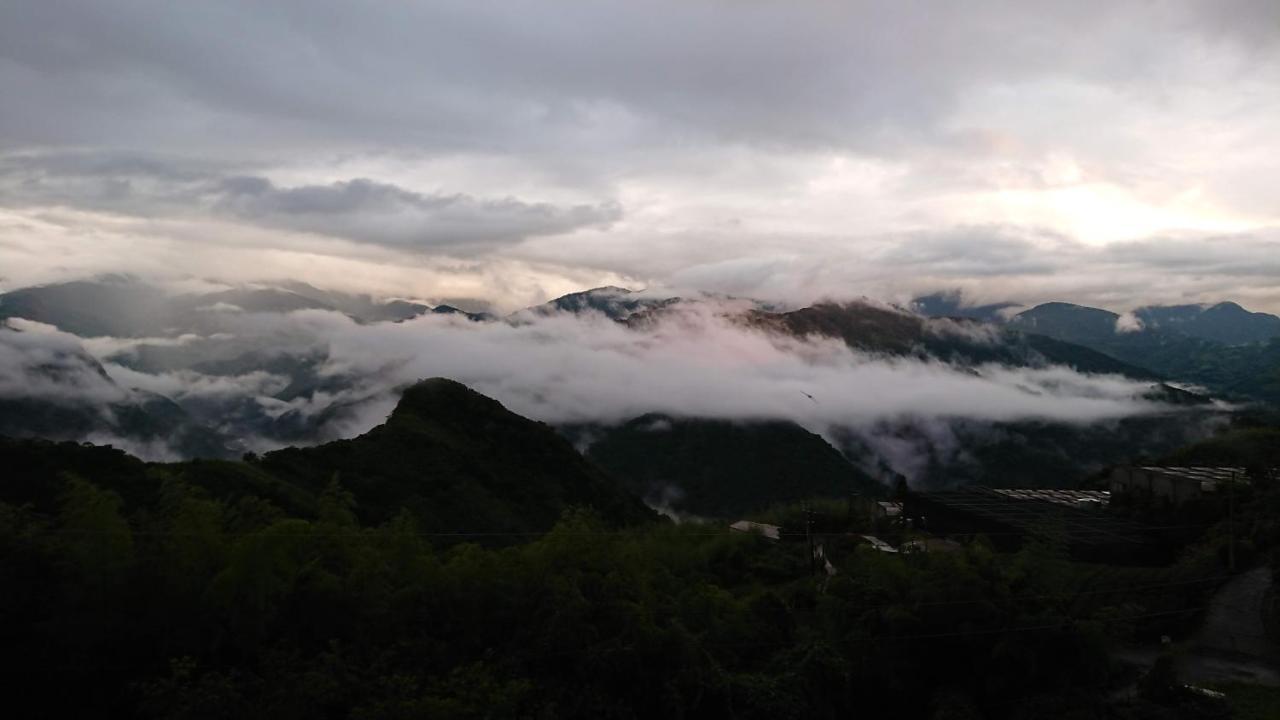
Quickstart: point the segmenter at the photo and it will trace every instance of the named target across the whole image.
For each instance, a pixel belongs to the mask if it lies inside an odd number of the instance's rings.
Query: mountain
[[[825,303],[784,313],[752,311],[744,318],[747,325],[796,337],[817,336],[839,339],[853,349],[874,353],[937,359],[960,365],[991,363],[1019,366],[1065,365],[1081,372],[1117,374],[1140,380],[1157,380],[1159,374],[1075,343],[1039,336],[968,319],[928,318],[892,307],[863,302]]]
[[[1116,313],[1101,309],[1061,302],[1050,302],[1033,307],[1014,316],[1009,322],[1009,326],[1026,332],[1039,334],[1070,342],[1097,344],[1108,344],[1121,334],[1116,327],[1121,317]]]
[[[94,281],[81,281],[24,288],[0,294],[0,319],[22,318],[56,326],[65,331],[83,337],[107,336],[126,337],[162,333],[172,310],[166,304],[168,296],[158,288],[123,277],[112,276]]]
[[[1111,465],[1151,462],[1187,444],[1202,440],[1227,423],[1226,414],[1200,403],[1175,410],[1090,423],[1053,422],[1034,420],[991,422],[958,418],[945,422],[920,418],[884,421],[871,428],[836,428],[832,434],[844,455],[862,466],[886,465],[910,477],[914,488],[934,489],[976,485],[995,487],[1077,487]]]
[[[204,427],[174,402],[154,393],[128,390],[119,386],[96,359],[83,350],[75,339],[67,334],[16,329],[0,323],[0,435],[125,443],[153,454],[223,456],[229,453],[228,439]]]
[[[671,512],[707,517],[731,517],[762,511],[771,506],[815,497],[846,498],[853,493],[879,495],[884,487],[852,464],[822,438],[789,421],[734,421],[670,417],[651,413],[617,426],[570,427],[563,431],[587,446],[586,456],[654,506]]]
[[[1173,380],[1198,385],[1233,398],[1251,398],[1280,403],[1280,336],[1265,337],[1272,317],[1263,313],[1251,313],[1232,303],[1223,303],[1206,308],[1194,306],[1148,307],[1134,312],[1141,325],[1117,329],[1121,316],[1105,310],[1064,303],[1047,303],[1020,313],[1010,320],[1008,327],[1083,346]],[[1240,340],[1249,337],[1266,338],[1242,344],[1224,340]]]
[[[486,312],[482,312],[474,313],[465,311],[453,306],[445,304],[441,304],[431,308],[430,312],[437,314],[460,315],[470,320],[477,322],[491,322],[497,319],[494,315]]]
[[[291,513],[314,514],[320,499],[337,485],[352,496],[353,512],[365,523],[378,524],[410,512],[419,527],[449,542],[465,539],[501,544],[549,529],[569,507],[590,507],[614,526],[652,521],[654,514],[596,467],[581,457],[565,439],[547,426],[512,413],[497,402],[450,380],[432,379],[408,387],[386,422],[360,437],[307,448],[290,448],[243,461],[198,460],[165,464],[147,464],[114,450],[69,443],[0,439],[0,464],[8,470],[0,484],[0,500],[14,504],[55,504],[68,471],[127,498],[157,494],[164,477],[176,477],[200,487],[214,497],[232,503],[253,494]]]
[[[910,309],[919,314],[930,317],[964,318],[996,323],[1005,322],[1005,312],[1021,305],[1011,302],[1005,302],[981,305],[968,305],[959,291],[935,293],[915,298],[910,305]]]
[[[92,280],[28,287],[0,294],[0,318],[22,318],[52,325],[81,337],[166,337],[189,333],[206,335],[222,331],[223,325],[220,316],[225,313],[285,313],[301,310],[324,310],[340,312],[360,323],[399,321],[412,318],[432,310],[431,306],[400,300],[383,300],[367,295],[322,290],[301,282],[288,281],[273,285],[240,287],[198,292],[176,293],[127,276],[109,276]]]
[[[680,298],[673,297],[665,298],[649,297],[625,288],[610,286],[606,286],[565,295],[515,314],[512,319],[518,319],[525,313],[537,316],[545,316],[560,313],[581,314],[591,312],[599,313],[613,320],[622,321],[639,312],[668,305],[679,302]]]
[[[1008,318],[1010,326],[1026,331],[1079,342],[1105,342],[1118,332],[1123,334],[1142,331],[1163,333],[1231,345],[1263,343],[1280,336],[1280,317],[1268,313],[1252,312],[1233,302],[1222,302],[1215,304],[1153,305],[1136,308],[1132,313],[1137,322],[1127,327],[1116,328],[1121,315],[1107,310],[1063,302],[1049,302],[1031,308]],[[961,317],[997,323],[1007,322],[1004,311],[1017,306],[1014,302],[968,307],[958,292],[944,292],[916,298],[910,306],[915,311],[928,317]]]
[[[1138,323],[1127,326],[1117,326],[1122,316],[1106,310],[1060,302],[1053,302],[1036,306],[1013,317],[1008,324],[1013,327],[1070,341],[1124,348],[1146,335],[1158,336],[1170,342],[1176,339],[1196,339],[1227,345],[1263,343],[1280,336],[1280,318],[1266,313],[1251,312],[1234,303],[1226,302],[1210,305],[1146,306],[1134,310],[1132,314]]]
[[[1145,329],[1180,333],[1192,337],[1232,345],[1266,342],[1280,336],[1280,317],[1266,313],[1248,311],[1232,301],[1210,305],[1150,306],[1136,309],[1134,313]]]
[[[650,516],[649,510],[576,452],[570,443],[549,427],[512,413],[495,401],[451,380],[433,379],[408,387],[386,422],[362,436],[309,448],[289,448],[264,455],[255,466],[295,486],[318,494],[336,477],[357,498],[365,521],[380,522],[391,518],[403,508],[411,511],[425,527],[440,531],[529,532],[549,529],[568,506],[591,506],[613,523],[639,522]]]

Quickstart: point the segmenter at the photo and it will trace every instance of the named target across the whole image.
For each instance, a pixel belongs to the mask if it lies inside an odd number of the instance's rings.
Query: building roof
[[[866,540],[871,547],[878,551],[888,553],[898,553],[898,550],[888,543],[872,535],[861,535],[860,537]]]
[[[1147,528],[1139,523],[1107,513],[1091,512],[1076,505],[1034,495],[1020,496],[985,487],[971,486],[954,490],[924,493],[917,496],[918,503],[940,506],[976,519],[996,523],[1021,532],[1035,532],[1051,527],[1069,543],[1148,543]]]
[[[729,526],[731,530],[739,532],[760,534],[769,539],[776,540],[780,538],[781,527],[777,526],[745,520],[741,520],[733,523]]]
[[[1110,492],[1098,490],[1029,489],[992,488],[993,492],[1012,498],[1019,499],[1042,500],[1072,507],[1088,507],[1095,504],[1107,505],[1110,501]]]
[[[877,505],[879,506],[886,516],[892,517],[896,517],[901,515],[903,508],[902,502],[882,501],[877,501]]]
[[[1219,483],[1237,480],[1247,480],[1246,468],[1236,467],[1175,466],[1141,466],[1136,469],[1148,472],[1200,482],[1202,491],[1209,492],[1215,491]]]

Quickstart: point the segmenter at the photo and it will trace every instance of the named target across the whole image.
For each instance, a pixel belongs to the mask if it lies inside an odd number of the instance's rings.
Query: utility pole
[[[1234,573],[1236,569],[1235,552],[1234,525],[1234,499],[1236,479],[1236,472],[1232,470],[1230,484],[1228,491],[1229,518],[1228,523],[1228,537],[1229,571]]]
[[[811,575],[817,575],[817,566],[814,543],[812,534],[813,518],[813,513],[806,503],[803,507],[803,511],[805,515],[806,536],[811,567]]]

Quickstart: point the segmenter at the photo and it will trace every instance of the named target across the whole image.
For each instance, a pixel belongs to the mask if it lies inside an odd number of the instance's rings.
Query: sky
[[[347,2],[90,2],[7,0],[0,10],[0,290],[117,271],[155,278],[244,282],[295,279],[334,289],[513,309],[597,285],[703,290],[791,303],[866,296],[901,302],[918,293],[959,288],[974,302],[1067,300],[1122,310],[1149,303],[1237,301],[1254,310],[1280,309],[1280,4],[1270,0],[1102,2],[837,2],[822,0]]]

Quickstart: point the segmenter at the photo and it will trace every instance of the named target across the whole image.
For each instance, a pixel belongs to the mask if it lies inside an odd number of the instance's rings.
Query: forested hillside
[[[1076,564],[1050,541],[1004,556],[980,539],[951,552],[893,555],[877,552],[843,531],[820,530],[829,570],[815,572],[804,542],[728,533],[722,524],[660,522],[552,432],[453,382],[432,381],[411,388],[386,424],[359,439],[238,462],[144,463],[114,449],[30,440],[0,442],[0,602],[0,672],[37,703],[23,717],[274,718],[696,717],[779,718],[868,716],[918,718],[1214,717],[1220,706],[1160,685],[1133,704],[1112,706],[1106,694],[1135,680],[1110,658],[1114,642],[1182,632],[1209,591],[1226,576],[1223,531],[1212,529],[1169,568],[1126,568]],[[1272,431],[1255,428],[1186,449],[1186,460],[1262,464],[1274,461]],[[1275,488],[1260,484],[1257,495],[1243,494],[1235,531],[1253,552],[1276,543]],[[792,529],[806,522],[793,506],[780,506],[766,516]],[[829,509],[846,524],[844,501]],[[727,432],[694,425],[685,434]]]

